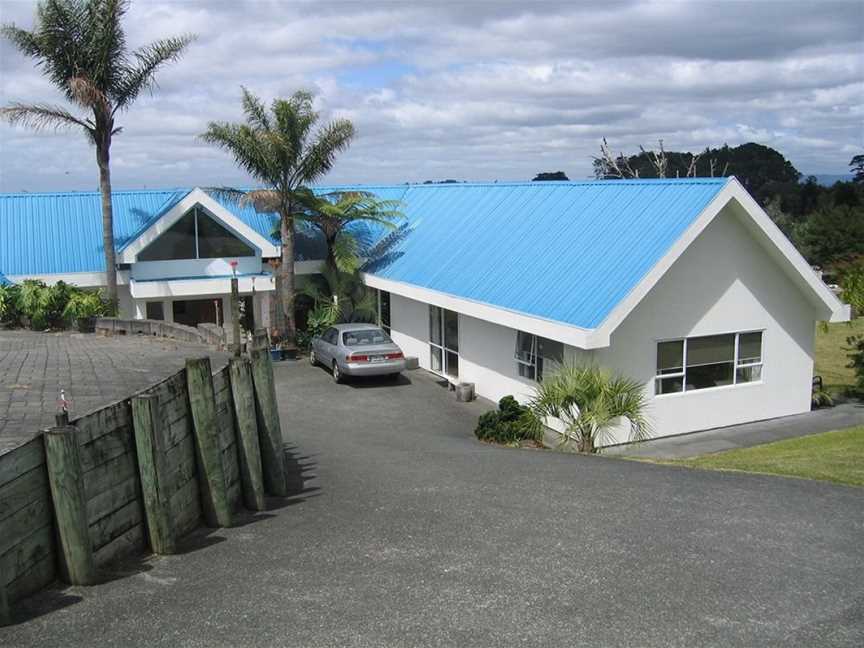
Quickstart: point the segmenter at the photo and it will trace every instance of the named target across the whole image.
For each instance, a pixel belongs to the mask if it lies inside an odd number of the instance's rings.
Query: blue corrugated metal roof
[[[400,199],[411,230],[388,255],[389,263],[374,269],[374,275],[585,328],[595,328],[667,251],[728,181],[724,179],[653,180],[362,186],[321,187],[319,191],[368,190],[383,199]],[[0,196],[0,266],[10,275],[103,271],[100,200],[99,193],[67,193],[59,194],[8,194]],[[119,191],[114,193],[115,241],[120,250],[190,190],[171,190]],[[270,238],[274,217],[219,201],[264,237]]]

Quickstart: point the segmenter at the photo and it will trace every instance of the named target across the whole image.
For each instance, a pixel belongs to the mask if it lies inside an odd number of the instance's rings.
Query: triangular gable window
[[[137,255],[137,261],[148,261],[240,257],[255,256],[255,250],[237,237],[197,205],[187,212],[164,233]]]

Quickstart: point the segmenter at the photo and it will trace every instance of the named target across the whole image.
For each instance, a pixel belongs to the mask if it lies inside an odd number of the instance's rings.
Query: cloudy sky
[[[314,91],[323,119],[340,116],[354,120],[359,136],[339,162],[327,180],[357,183],[421,181],[429,179],[528,180],[538,171],[564,170],[572,179],[591,176],[591,159],[604,135],[615,148],[629,152],[663,139],[668,149],[685,150],[755,141],[778,148],[804,173],[844,173],[850,158],[864,150],[864,4],[859,2],[732,1],[563,3],[539,2],[316,2],[200,0],[136,0],[125,22],[131,46],[185,31],[200,36],[183,60],[162,71],[155,95],[141,98],[118,122],[125,127],[111,149],[115,188],[163,187],[247,183],[225,154],[196,140],[209,120],[240,120],[240,84],[269,99],[303,88]],[[96,189],[94,153],[80,134],[34,133],[0,124],[0,191]],[[63,101],[28,60],[5,43],[0,44],[0,101]],[[35,4],[27,0],[0,0],[0,20],[31,28]]]

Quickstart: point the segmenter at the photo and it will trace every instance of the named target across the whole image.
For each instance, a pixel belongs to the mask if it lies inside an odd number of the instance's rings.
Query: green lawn
[[[864,425],[859,427],[802,437],[746,448],[705,455],[690,459],[672,460],[664,463],[714,470],[731,470],[773,474],[828,481],[857,486],[864,486]]]
[[[841,322],[829,324],[826,332],[822,326],[817,325],[815,348],[815,364],[814,373],[823,377],[825,389],[833,395],[842,394],[850,387],[856,383],[853,370],[847,367],[850,360],[848,356],[850,346],[845,342],[848,336],[864,334],[864,317],[853,320],[850,324]]]

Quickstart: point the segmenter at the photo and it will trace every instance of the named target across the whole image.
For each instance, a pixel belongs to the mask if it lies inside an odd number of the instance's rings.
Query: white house
[[[712,179],[414,185],[362,187],[384,198],[402,200],[406,223],[367,265],[363,280],[379,292],[380,317],[396,342],[424,368],[456,382],[473,382],[479,394],[494,401],[507,394],[528,399],[533,385],[562,362],[593,362],[644,382],[655,433],[661,436],[804,412],[810,407],[815,321],[846,321],[850,310],[839,302],[735,178]],[[268,259],[279,256],[271,236],[273,217],[217,201],[201,189],[169,192],[118,192],[114,198],[124,314],[194,323],[225,317],[230,261],[235,260],[254,324],[266,327],[273,284]],[[98,194],[13,195],[0,198],[0,268],[13,282],[28,277],[101,285]],[[300,261],[298,273],[315,273],[317,261]]]

